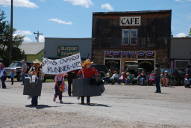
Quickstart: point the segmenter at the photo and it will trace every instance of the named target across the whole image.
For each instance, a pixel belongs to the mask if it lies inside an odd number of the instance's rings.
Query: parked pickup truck
[[[6,67],[5,70],[8,78],[9,77],[10,79],[10,72],[13,70],[15,74],[15,79],[16,77],[17,81],[21,81],[22,76],[21,78],[22,66],[23,65],[22,61],[16,61],[12,63],[8,66],[10,67]],[[27,62],[27,64],[28,70],[32,64],[33,63]]]

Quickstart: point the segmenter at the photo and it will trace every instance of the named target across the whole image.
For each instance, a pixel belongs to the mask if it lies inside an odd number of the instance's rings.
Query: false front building
[[[95,63],[100,64],[105,64],[109,69],[119,71],[127,71],[133,66],[137,64],[137,67],[144,68],[146,72],[150,72],[154,69],[154,65],[157,63],[166,68],[169,66],[169,55],[171,36],[171,10],[159,10],[157,11],[140,11],[118,12],[97,12],[93,13],[92,40],[92,57]]]

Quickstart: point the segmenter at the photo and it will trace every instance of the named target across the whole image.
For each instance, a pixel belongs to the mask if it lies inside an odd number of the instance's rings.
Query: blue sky
[[[172,34],[175,36],[186,36],[188,33],[190,27],[191,29],[191,0],[14,0],[14,27],[18,30],[16,34],[21,34],[25,35],[25,42],[34,42],[35,40],[33,32],[39,31],[44,34],[40,39],[42,42],[44,37],[59,37],[70,38],[87,37],[91,37],[92,31],[92,12],[122,11],[160,10],[165,9],[172,9]],[[0,0],[0,7],[6,14],[8,22],[10,17],[10,0]]]

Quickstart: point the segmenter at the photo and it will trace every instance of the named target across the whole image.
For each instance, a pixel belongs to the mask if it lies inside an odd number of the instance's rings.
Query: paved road
[[[53,87],[53,83],[43,83],[42,95],[39,100],[40,107],[34,108],[26,107],[26,105],[30,104],[30,100],[25,96],[22,95],[23,86],[20,85],[20,83],[15,83],[12,87],[8,81],[7,83],[8,89],[0,89],[0,127],[5,128],[36,128],[40,127],[45,128],[61,128],[65,127],[72,128],[87,128],[91,127],[102,128],[191,128],[191,89],[187,89],[183,87],[168,87],[162,88],[162,94],[158,94],[154,93],[155,88],[151,86],[134,86],[112,85],[106,85],[106,90],[103,96],[97,97],[93,97],[91,100],[93,105],[89,106],[85,105],[80,105],[76,97],[68,97],[66,92],[63,98],[64,104],[55,103],[52,101],[54,92]]]

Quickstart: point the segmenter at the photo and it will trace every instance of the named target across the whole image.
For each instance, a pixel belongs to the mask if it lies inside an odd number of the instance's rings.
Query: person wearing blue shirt
[[[6,77],[6,73],[4,69],[4,66],[1,62],[0,65],[0,77],[2,85],[2,88],[5,89],[6,89],[6,84],[5,83]]]
[[[14,79],[15,75],[14,70],[11,70],[10,74],[11,82],[12,86],[14,83]]]

